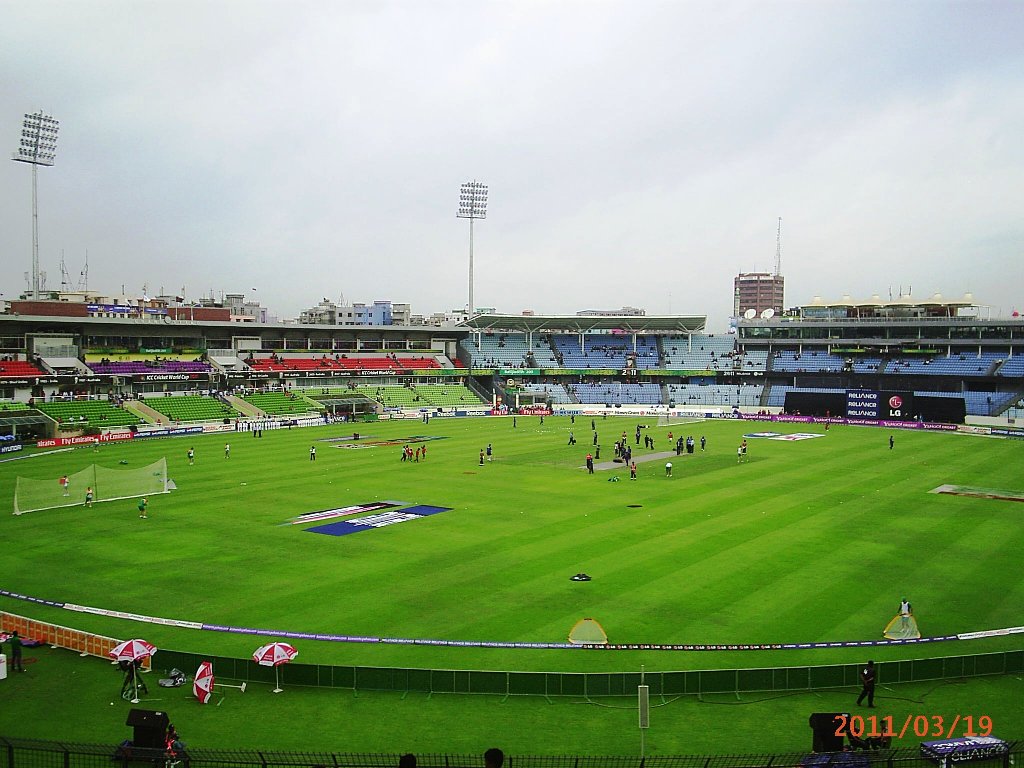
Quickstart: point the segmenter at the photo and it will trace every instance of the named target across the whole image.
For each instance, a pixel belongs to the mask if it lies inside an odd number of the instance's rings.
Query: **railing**
[[[634,696],[641,678],[637,672],[541,672],[423,669],[315,665],[294,663],[279,668],[282,685],[407,692],[483,694],[508,696],[583,697]],[[834,689],[860,686],[859,664],[838,664],[816,666],[647,672],[643,678],[652,695],[692,695]],[[1018,673],[1024,671],[1024,650],[971,655],[879,662],[879,678],[888,684]],[[251,658],[239,659],[160,649],[160,668],[194,670],[203,661],[211,661],[218,675],[229,679],[273,683],[276,676],[272,668],[255,665]]]
[[[171,753],[163,749],[142,749],[128,745],[81,744],[0,737],[0,768],[136,768],[148,764],[157,768],[270,768],[304,766],[311,768],[392,768],[399,764],[399,755],[382,753],[284,752],[184,747],[181,751]],[[824,753],[803,752],[799,753],[729,755],[667,755],[647,756],[555,755],[544,756],[505,755],[505,768],[776,768],[780,766],[804,766],[811,768],[935,768],[937,761],[923,756],[918,748],[902,748]],[[437,753],[416,755],[418,768],[480,768],[483,764],[482,756]],[[983,766],[1018,766],[1024,755],[1024,742],[1012,741],[979,764]]]

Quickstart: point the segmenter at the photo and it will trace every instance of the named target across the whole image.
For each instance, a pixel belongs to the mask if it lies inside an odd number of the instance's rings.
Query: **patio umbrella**
[[[260,647],[253,653],[253,659],[262,666],[273,666],[275,670],[275,686],[274,693],[282,692],[279,683],[279,666],[289,662],[297,656],[298,652],[293,646],[282,642],[275,642]]]
[[[132,703],[139,703],[138,693],[140,686],[138,675],[138,667],[144,659],[150,657],[157,652],[156,648],[145,640],[137,639],[132,639],[119,644],[109,651],[108,655],[112,657],[114,661],[126,664],[128,675],[122,690],[122,696],[127,699],[127,693],[130,687],[132,691]],[[143,690],[148,693],[144,683],[141,683]]]
[[[114,647],[108,654],[117,662],[126,661],[134,662],[151,656],[157,652],[157,649],[151,644],[144,640],[138,639],[132,639],[121,643]]]
[[[203,661],[200,665],[195,675],[193,686],[193,692],[201,704],[206,704],[212,696],[214,681],[214,677],[212,663],[208,661]]]

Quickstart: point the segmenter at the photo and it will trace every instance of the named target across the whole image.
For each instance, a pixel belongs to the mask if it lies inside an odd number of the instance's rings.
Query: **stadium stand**
[[[316,412],[317,407],[304,398],[298,395],[280,392],[268,392],[266,393],[256,393],[245,395],[242,399],[259,409],[268,414],[286,416],[299,415]]]
[[[989,376],[993,368],[1003,360],[1005,355],[993,352],[987,352],[980,355],[973,353],[957,354],[920,359],[916,358],[896,358],[887,362],[884,368],[884,374],[917,375],[939,375],[961,377]]]
[[[88,400],[86,401],[56,401],[48,403],[37,402],[35,407],[58,422],[62,429],[75,429],[87,427],[97,427],[104,428],[133,425],[140,423],[139,417],[126,410],[116,407],[105,400]]]
[[[0,411],[12,412],[29,410],[30,406],[26,403],[14,401],[0,403]]]
[[[89,368],[97,375],[122,375],[176,373],[206,373],[211,370],[211,366],[208,362],[194,361],[164,360],[160,361],[127,361],[95,362],[89,364]]]
[[[5,378],[13,378],[46,376],[47,373],[35,365],[26,361],[10,360],[5,361],[0,361],[0,377]]]
[[[464,385],[438,384],[440,385],[415,385],[414,390],[419,397],[428,404],[439,407],[477,406],[484,402],[473,391]]]
[[[693,334],[692,337],[680,336],[668,336],[662,338],[662,343],[664,367],[671,369],[698,370],[734,370],[735,339],[730,335]]]
[[[1019,354],[1008,358],[996,369],[996,375],[1002,377],[1013,377],[1017,378],[1024,377],[1024,355]]]
[[[527,393],[537,398],[541,398],[554,404],[568,404],[574,402],[564,385],[555,383],[546,384],[532,383],[522,383],[522,390]]]
[[[738,406],[756,406],[760,405],[764,387],[760,384],[739,386],[714,384],[669,384],[668,388],[670,399],[676,406],[699,405]]]
[[[583,336],[583,347],[577,334],[560,334],[553,337],[556,358],[562,368],[579,369],[595,369],[622,368],[626,367],[628,357],[633,353],[632,336],[627,336],[604,334]],[[637,339],[636,350],[636,365],[638,369],[657,368],[659,356],[656,339],[651,336],[639,335]]]
[[[387,408],[419,408],[429,405],[421,399],[412,387],[401,385],[359,385],[357,390],[369,398],[377,401]]]
[[[531,367],[529,360],[529,347],[525,333],[503,333],[501,334],[480,334],[478,345],[476,336],[467,337],[460,344],[461,349],[468,353],[468,362],[473,367],[486,367],[519,368]]]
[[[377,355],[369,356],[325,355],[310,357],[285,357],[273,356],[255,359],[251,358],[245,361],[253,370],[274,372],[289,371],[360,370],[424,370],[437,369],[442,367],[435,357],[419,356]]]
[[[739,370],[765,372],[767,369],[767,362],[768,354],[766,350],[748,351],[742,351],[736,350],[734,357],[734,361],[733,369],[737,370],[736,363],[739,363]]]
[[[533,345],[530,351],[531,357],[538,368],[557,368],[561,367],[550,335],[543,335],[545,336],[535,337]]]
[[[171,421],[191,422],[221,420],[225,418],[235,418],[241,415],[229,405],[213,397],[187,395],[168,397],[149,397],[144,401],[147,406],[168,417]]]
[[[630,383],[611,382],[600,384],[570,384],[570,389],[580,403],[613,405],[632,404],[648,404],[653,405],[662,403],[661,389],[659,385],[650,383]]]
[[[769,363],[769,370],[775,372],[800,373],[818,373],[822,372],[837,373],[843,372],[846,360],[844,356],[814,350],[801,352],[786,350],[781,350],[773,353]]]

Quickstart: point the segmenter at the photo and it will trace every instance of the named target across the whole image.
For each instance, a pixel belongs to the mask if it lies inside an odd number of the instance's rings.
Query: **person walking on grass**
[[[25,672],[22,661],[22,642],[16,630],[11,633],[8,641],[11,647],[11,665],[12,671],[16,671]]]
[[[140,519],[148,519],[147,511],[148,505],[148,498],[142,498],[138,504],[139,515]]]
[[[868,660],[866,667],[862,668],[860,675],[862,686],[862,690],[857,700],[857,705],[861,705],[866,696],[868,703],[868,707],[875,707],[873,702],[877,675],[876,674],[875,665],[873,660]]]

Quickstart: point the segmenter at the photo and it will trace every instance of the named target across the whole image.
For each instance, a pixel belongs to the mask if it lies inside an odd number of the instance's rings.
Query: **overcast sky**
[[[61,252],[76,284],[88,253],[90,289],[128,294],[248,292],[283,318],[321,300],[409,302],[418,314],[466,306],[468,290],[469,223],[455,217],[460,183],[475,179],[490,185],[488,217],[475,226],[475,301],[505,312],[572,313],[585,308],[642,307],[649,313],[706,313],[710,329],[725,329],[736,272],[773,270],[779,216],[787,303],[912,290],[917,297],[972,295],[1004,316],[1024,304],[1024,2],[560,2],[180,1],[4,1],[0,6],[0,149],[16,149],[23,113],[42,109],[61,121],[56,167],[39,169],[39,256],[50,288],[59,288]],[[31,263],[31,170],[24,163],[0,163],[0,289],[7,299],[25,290]]]

